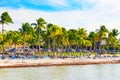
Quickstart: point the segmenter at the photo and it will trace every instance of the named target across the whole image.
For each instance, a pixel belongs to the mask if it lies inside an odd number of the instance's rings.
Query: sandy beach
[[[105,59],[99,59],[101,58],[95,59],[81,59],[77,58],[73,59],[72,58],[68,58],[62,59],[59,58],[55,59],[46,59],[32,60],[0,60],[0,68],[6,68],[21,67],[33,67],[48,66],[60,66],[75,65],[83,65],[98,64],[119,64],[120,62],[120,58]]]

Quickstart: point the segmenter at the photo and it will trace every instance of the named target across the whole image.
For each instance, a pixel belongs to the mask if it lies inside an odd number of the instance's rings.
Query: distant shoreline
[[[61,66],[76,65],[84,65],[99,64],[120,64],[120,58],[105,59],[100,58],[94,59],[82,59],[74,58],[76,59],[68,58],[63,59],[57,58],[55,59],[46,59],[32,60],[0,60],[0,68],[11,68],[26,67],[33,67],[48,66]]]

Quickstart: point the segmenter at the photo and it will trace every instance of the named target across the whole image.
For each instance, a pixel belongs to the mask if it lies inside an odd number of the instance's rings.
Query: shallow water
[[[71,66],[59,66],[43,67],[37,67],[21,68],[12,68],[0,69],[0,80],[119,80],[120,78],[120,64],[101,64],[99,65],[87,65]]]

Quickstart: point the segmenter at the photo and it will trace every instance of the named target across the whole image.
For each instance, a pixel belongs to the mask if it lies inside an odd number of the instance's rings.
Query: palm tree
[[[106,34],[108,31],[106,27],[106,26],[103,25],[99,27],[101,28],[96,30],[96,31],[100,39],[100,41],[105,38],[106,38]]]
[[[0,23],[1,25],[2,23],[2,33],[3,35],[4,28],[4,24],[14,23],[13,22],[11,18],[8,13],[9,12],[3,12],[0,18],[1,18]],[[2,44],[2,50],[3,48],[2,52],[4,57],[4,46]],[[4,36],[3,39],[4,40]],[[5,41],[3,41],[3,42],[4,42]]]
[[[78,40],[79,46],[83,47],[83,40],[87,38],[87,31],[83,28],[78,28],[78,37],[79,39]]]
[[[4,24],[14,23],[13,22],[11,18],[8,13],[9,12],[5,12],[3,13],[2,13],[1,17],[0,24],[2,24],[2,34],[4,30]]]
[[[77,32],[78,33],[76,29],[71,29],[67,31],[69,43],[69,47],[71,47],[71,45],[75,45],[77,42],[77,34],[78,36]]]
[[[16,31],[8,31],[6,34],[5,40],[6,39],[10,48],[13,42],[14,37],[12,36],[15,36],[14,32]]]
[[[62,27],[62,38],[61,42],[62,40],[62,45],[65,46],[69,45],[68,37],[67,30],[66,29]]]
[[[43,27],[44,28],[45,28],[45,24],[46,24],[45,20],[42,18],[40,18],[36,20],[37,22],[38,23],[33,23],[30,25],[35,25],[35,28],[38,35],[38,44],[39,48],[38,49],[38,53],[40,50],[40,33]]]
[[[112,46],[113,50],[115,50],[115,46],[117,45],[117,38],[116,37],[120,34],[118,30],[119,29],[113,29],[111,30],[113,31],[109,32],[108,37],[108,47]]]
[[[17,47],[17,45],[21,45],[22,41],[22,36],[21,38],[20,32],[16,31],[14,31],[13,34],[12,38],[12,42],[15,46],[16,49]]]
[[[32,46],[32,49],[34,49],[34,46],[37,42],[37,36],[33,27],[30,27],[29,31],[29,35],[27,36],[27,40],[26,41],[28,45]]]
[[[56,43],[57,47],[61,48],[62,38],[62,28],[56,25],[53,25],[57,27],[56,31],[56,35],[55,36],[56,41],[57,45]]]
[[[27,34],[31,33],[30,32],[30,27],[31,27],[29,23],[23,23],[21,28],[19,28],[19,32],[20,30],[22,37],[23,35],[23,41],[24,47],[25,49],[26,38]]]
[[[88,47],[91,47],[92,45],[91,41],[86,39],[84,39],[83,42],[83,44],[86,50],[82,52],[84,52],[86,55],[87,57],[88,53],[87,55],[88,51],[86,51]]]
[[[14,48],[17,49],[18,46],[21,45],[22,41],[21,37],[23,37],[19,34],[21,33],[17,31],[9,31],[6,35],[5,39],[6,39],[9,45],[9,47],[12,47],[12,49],[14,44]],[[15,52],[16,54],[16,51]]]
[[[49,29],[50,31],[50,35],[52,43],[52,47],[54,48],[55,46],[59,47],[60,45],[60,39],[59,39],[62,34],[62,30],[58,25],[54,25]]]
[[[53,27],[53,24],[49,23],[48,25],[47,23],[46,30],[46,34],[48,45],[48,50],[50,53],[51,49],[51,29],[49,28]]]
[[[97,34],[96,34],[99,39],[100,45],[99,43],[100,55],[102,54],[102,44],[103,46],[102,41],[104,39],[106,39],[106,35],[108,32],[107,28],[105,28],[107,27],[103,25],[99,27],[101,28],[96,30]]]
[[[112,29],[112,36],[116,37],[116,35],[117,37],[120,33],[118,30],[119,29]]]
[[[91,41],[86,39],[87,40],[83,40],[83,44],[87,50],[87,47],[91,47],[92,45]]]
[[[89,33],[88,37],[92,44],[93,48],[94,51],[95,49],[95,43],[96,33],[94,32],[90,32],[90,35]]]

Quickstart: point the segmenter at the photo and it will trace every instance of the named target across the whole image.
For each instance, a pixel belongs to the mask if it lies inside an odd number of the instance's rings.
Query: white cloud
[[[115,28],[119,29],[120,32],[120,22],[119,23],[120,19],[119,15],[120,13],[120,4],[119,6],[120,1],[118,0],[89,0],[93,3],[95,3],[94,8],[93,8],[89,10],[81,10],[65,11],[49,12],[40,11],[27,9],[22,8],[17,10],[5,8],[0,8],[0,12],[1,10],[0,14],[5,11],[8,11],[11,17],[13,18],[14,24],[10,25],[5,25],[5,29],[11,30],[9,29],[15,30],[19,28],[23,22],[28,22],[32,23],[37,21],[35,20],[40,17],[43,17],[46,21],[54,24],[59,24],[57,25],[62,26],[68,29],[73,28],[77,29],[79,26],[82,27],[83,27],[89,31],[87,32],[94,31],[96,30],[94,29],[99,29],[100,25],[104,25],[110,30],[114,28]],[[64,0],[63,1],[62,3],[62,0],[60,4],[64,4]]]
[[[107,15],[107,17],[105,14],[105,17],[102,13],[101,15],[102,12],[96,13],[98,12],[92,11],[85,12],[81,11],[70,11],[54,12],[49,12],[37,11],[33,10],[21,9],[16,10],[8,9],[4,10],[6,9],[3,10],[2,8],[3,13],[4,11],[8,11],[10,15],[13,19],[14,23],[13,25],[9,25],[10,27],[5,29],[19,29],[17,28],[21,27],[21,23],[24,22],[31,22],[29,23],[35,22],[37,18],[42,17],[48,22],[49,22],[60,25],[61,26],[63,26],[69,29],[70,28],[78,28],[79,26],[84,27],[90,31],[93,29],[94,31],[96,28],[100,28],[98,27],[103,24],[109,27],[110,28],[114,28],[115,26],[119,29],[117,26],[120,25],[119,20],[120,22],[120,20],[118,17],[117,19],[110,15],[111,16]],[[14,26],[16,27],[11,27],[13,26]],[[7,28],[7,25],[6,26]],[[90,28],[92,29],[89,29]]]
[[[5,11],[9,12],[9,14],[12,18],[14,22],[14,23],[12,26],[10,23],[9,28],[6,24],[5,27],[6,25],[6,29],[17,29],[22,26],[20,25],[24,22],[28,22],[32,23],[37,21],[35,20],[40,17],[43,17],[46,21],[54,24],[59,24],[57,25],[63,26],[69,29],[70,28],[74,28],[77,26],[77,27],[80,25],[76,26],[78,25],[76,24],[79,23],[80,23],[80,18],[83,18],[81,12],[79,11],[73,11],[65,12],[67,11],[57,12],[47,12],[34,10],[26,9],[22,9],[24,8],[16,10],[11,9],[7,9],[6,7],[6,9],[0,8],[0,10],[4,12]],[[74,25],[75,25],[76,25],[75,27]]]
[[[46,1],[50,4],[52,4],[52,6],[56,5],[54,6],[59,5],[64,6],[68,6],[67,1],[65,0],[48,0]]]
[[[55,6],[53,7],[58,6],[62,6],[60,7],[64,6],[68,6],[67,1],[65,0],[43,0],[45,1],[39,0],[31,0],[29,3],[37,5],[42,5],[40,4],[45,5],[46,5],[46,4],[51,6]],[[28,0],[28,1],[29,1],[30,0]]]

